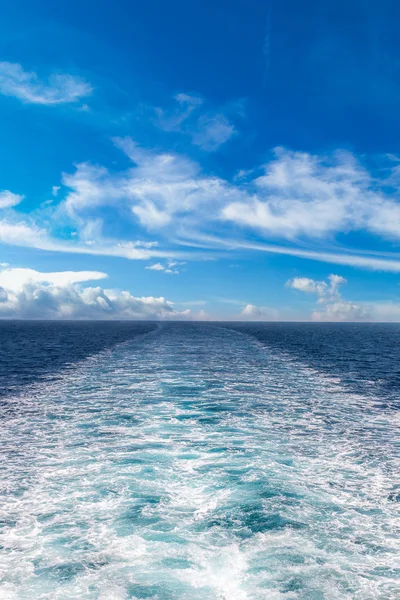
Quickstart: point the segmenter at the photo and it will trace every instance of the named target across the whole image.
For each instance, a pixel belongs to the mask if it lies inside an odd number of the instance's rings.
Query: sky
[[[400,321],[400,43],[398,37],[400,6],[395,0],[305,0],[280,0],[126,1],[89,0],[47,1],[14,0],[3,4],[0,32],[0,318],[347,321]]]

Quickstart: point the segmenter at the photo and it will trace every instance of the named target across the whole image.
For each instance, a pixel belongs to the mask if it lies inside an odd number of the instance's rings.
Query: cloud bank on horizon
[[[177,310],[173,302],[161,297],[136,297],[126,290],[107,289],[98,285],[94,287],[88,282],[107,279],[108,275],[103,272],[89,271],[39,272],[32,269],[3,267],[0,271],[0,318],[45,319],[63,320],[82,319],[128,320],[132,319],[147,320],[221,320],[221,315],[207,313],[204,309],[195,311],[190,308]],[[317,281],[307,278],[294,278],[286,283],[287,287],[303,292],[316,295],[318,309],[311,314],[312,321],[373,321],[377,320],[396,321],[400,318],[400,306],[388,303],[374,306],[365,306],[343,299],[338,288],[346,282],[343,277],[331,274],[326,281]],[[231,316],[232,320],[241,321],[281,321],[281,315],[276,309],[248,304],[238,301],[231,302],[242,308]],[[199,305],[208,304],[202,301],[187,304]]]
[[[134,297],[127,291],[110,290],[97,286],[81,286],[82,283],[107,278],[107,274],[99,272],[69,272],[41,273],[31,269],[15,268],[7,268],[0,272],[0,318],[55,319],[113,319],[120,320],[133,319],[156,320],[201,318],[201,315],[194,315],[190,310],[178,311],[173,308],[173,304],[162,297]]]
[[[5,148],[5,167],[0,177],[0,258],[11,265],[0,273],[1,298],[0,316],[30,318],[225,318],[249,320],[287,320],[362,321],[399,320],[400,226],[400,155],[393,135],[373,146],[363,138],[356,116],[345,125],[343,95],[360,107],[360,118],[381,124],[382,97],[374,97],[363,79],[369,113],[362,116],[362,103],[353,96],[342,80],[335,102],[337,117],[323,90],[312,115],[303,111],[297,73],[282,63],[293,89],[298,89],[297,120],[288,90],[279,88],[275,75],[274,28],[268,34],[268,110],[263,106],[265,90],[256,88],[248,78],[231,77],[229,69],[204,75],[194,53],[174,54],[173,70],[164,67],[164,85],[155,89],[153,82],[157,70],[140,39],[125,38],[120,17],[107,13],[127,45],[122,65],[111,51],[103,66],[94,67],[85,43],[87,22],[82,14],[82,34],[76,53],[60,36],[59,64],[51,64],[38,45],[32,59],[11,42],[0,63],[0,97]],[[102,43],[120,43],[94,27],[90,38],[100,54]],[[253,53],[253,39],[263,38],[255,17],[243,49]],[[321,41],[311,31],[303,59],[308,62]],[[147,70],[140,81],[134,57],[141,47]],[[235,52],[233,41],[220,39],[222,56],[232,68],[228,48]],[[207,315],[186,308],[197,303],[200,296],[207,305]],[[228,290],[237,310],[215,300]],[[151,36],[151,26],[138,8],[137,21]],[[92,286],[89,282],[107,276],[111,287]],[[71,39],[60,15],[54,17],[67,41]],[[219,56],[218,38],[211,38],[216,64]],[[124,76],[124,69],[133,70],[134,86]],[[346,282],[349,295],[355,301],[343,298],[341,290]],[[15,130],[23,141],[23,148],[15,144]],[[48,22],[39,14],[46,37]],[[287,27],[276,16],[277,28]],[[291,47],[284,49],[288,56],[295,56]],[[398,48],[388,47],[386,52],[396,54]],[[362,50],[351,47],[355,57]],[[396,93],[387,83],[388,95]]]

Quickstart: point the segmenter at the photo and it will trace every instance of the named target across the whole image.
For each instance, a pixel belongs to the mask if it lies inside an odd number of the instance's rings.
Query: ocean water
[[[400,595],[399,358],[400,326],[373,325],[77,323],[0,323],[0,427],[0,599],[55,599],[260,600],[399,599]]]

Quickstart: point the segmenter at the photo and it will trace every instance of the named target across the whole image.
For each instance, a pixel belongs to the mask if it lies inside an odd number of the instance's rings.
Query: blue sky
[[[398,106],[400,85],[398,25],[400,9],[394,1],[276,1],[135,2],[107,1],[31,2],[17,0],[4,6],[0,34],[0,316],[35,318],[143,318],[283,320],[400,320],[400,163]]]

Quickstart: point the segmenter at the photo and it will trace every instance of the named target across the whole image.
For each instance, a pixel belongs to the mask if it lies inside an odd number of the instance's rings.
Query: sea
[[[400,599],[400,324],[67,322],[2,321],[0,327],[0,600],[262,600],[389,600]]]

